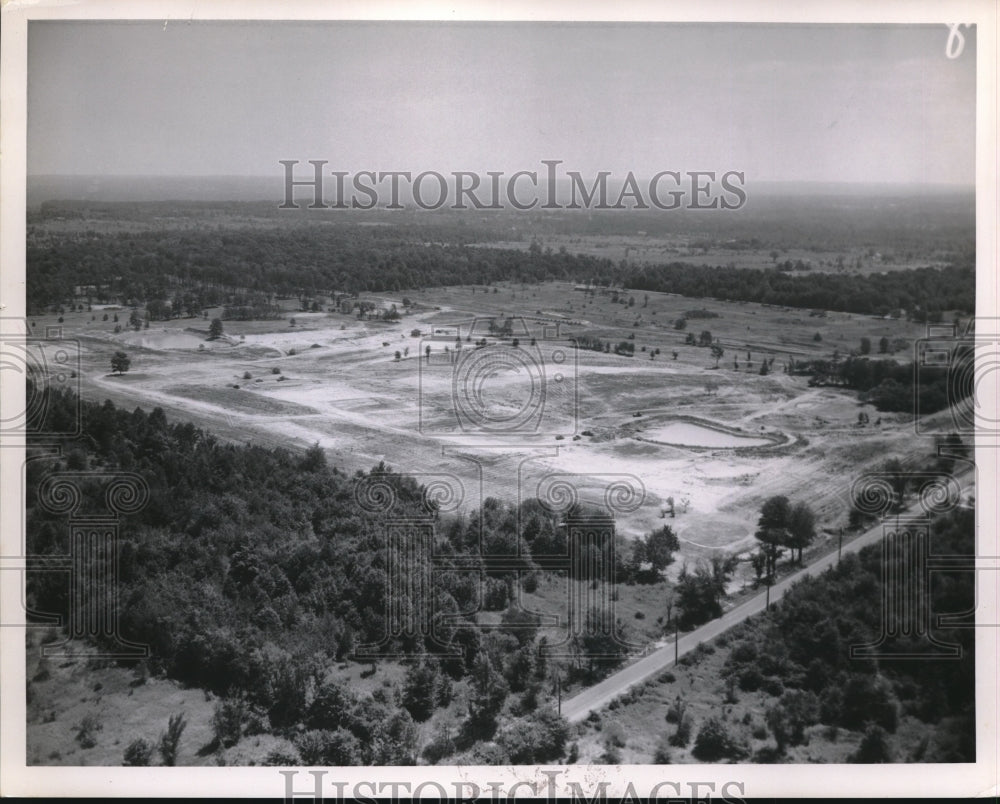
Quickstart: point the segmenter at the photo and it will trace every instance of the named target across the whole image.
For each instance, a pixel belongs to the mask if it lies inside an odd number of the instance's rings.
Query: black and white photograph
[[[556,796],[587,800],[724,800],[793,795],[987,795],[997,790],[997,460],[1000,319],[996,317],[996,4],[899,5],[842,18],[835,3],[780,10],[717,4],[511,6],[265,4],[86,3],[4,7],[3,260],[0,276],[0,456],[4,795],[159,795],[163,792],[325,798]]]

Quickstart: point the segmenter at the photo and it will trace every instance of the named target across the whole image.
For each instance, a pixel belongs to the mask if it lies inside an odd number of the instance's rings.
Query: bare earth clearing
[[[466,509],[489,495],[513,500],[538,494],[551,474],[568,475],[584,500],[600,501],[607,485],[623,474],[638,476],[644,488],[643,503],[618,518],[618,531],[636,537],[664,523],[667,497],[674,497],[677,518],[665,517],[682,541],[681,563],[717,550],[738,551],[751,547],[759,504],[773,493],[810,501],[823,529],[843,524],[851,481],[886,456],[926,451],[906,417],[868,411],[872,424],[857,426],[859,406],[854,392],[808,387],[806,378],[783,374],[785,360],[855,350],[862,337],[912,340],[924,334],[918,324],[838,313],[816,318],[802,310],[677,297],[670,294],[636,294],[636,305],[613,304],[609,296],[588,297],[563,282],[536,286],[503,285],[495,292],[467,287],[408,292],[415,310],[393,324],[336,313],[300,313],[289,307],[288,319],[264,322],[226,321],[224,338],[208,341],[206,319],[152,322],[149,329],[116,333],[101,312],[66,314],[62,336],[81,342],[81,394],[125,406],[160,407],[177,420],[190,420],[225,438],[286,446],[323,445],[334,464],[349,472],[385,462],[395,469],[420,476],[447,474],[460,479]],[[522,316],[537,345],[522,336],[519,350],[528,356],[516,369],[482,381],[491,416],[516,414],[543,385],[548,395],[538,433],[482,437],[461,428],[453,413],[456,363],[444,359],[444,348],[455,351],[454,335],[432,337],[435,330],[481,316]],[[541,337],[558,325],[558,339],[591,336],[616,344],[634,334],[634,358],[579,349],[561,366],[551,360],[556,346]],[[708,349],[685,344],[672,322],[686,311],[705,308],[719,317],[689,319],[688,331],[711,330],[726,349],[717,369]],[[130,354],[131,371],[119,377],[110,373],[110,356],[119,348]],[[379,304],[403,306],[401,295],[370,297]],[[58,325],[53,317],[38,317],[34,332]],[[473,356],[475,343],[462,340],[459,359]],[[759,375],[760,360],[774,358],[769,375]]]

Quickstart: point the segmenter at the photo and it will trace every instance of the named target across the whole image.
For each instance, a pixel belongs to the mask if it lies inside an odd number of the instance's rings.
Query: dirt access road
[[[579,722],[593,711],[600,709],[633,686],[650,678],[673,664],[675,657],[675,646],[672,640],[668,645],[659,648],[645,657],[562,703],[561,712],[569,722]],[[750,617],[765,610],[768,595],[766,590],[682,637],[677,642],[676,656],[683,656],[701,644],[714,638]],[[778,601],[793,584],[808,576],[817,575],[838,562],[838,554],[834,550],[771,587],[770,601]],[[880,523],[843,546],[843,552],[857,552],[865,547],[880,542],[884,526]],[[963,476],[959,478],[964,493],[975,491],[972,481]],[[911,506],[900,513],[906,513],[912,510]]]

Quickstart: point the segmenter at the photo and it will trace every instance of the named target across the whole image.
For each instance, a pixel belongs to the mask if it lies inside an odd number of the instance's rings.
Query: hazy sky
[[[29,27],[28,164],[29,174],[94,174],[269,175],[282,172],[278,159],[328,159],[328,170],[538,170],[540,159],[562,159],[562,169],[651,175],[662,170],[743,170],[751,180],[974,183],[975,127],[975,36],[970,30],[960,59],[945,58],[946,26],[874,26],[456,23],[175,23],[31,22]]]

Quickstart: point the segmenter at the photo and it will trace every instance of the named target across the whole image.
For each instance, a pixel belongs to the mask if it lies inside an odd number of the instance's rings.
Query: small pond
[[[646,430],[642,434],[645,439],[669,444],[694,447],[719,448],[730,448],[766,446],[774,443],[771,439],[733,434],[695,423],[684,421],[675,421]]]

